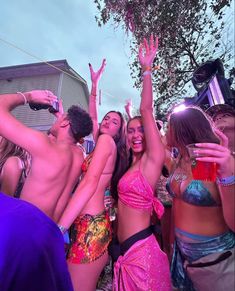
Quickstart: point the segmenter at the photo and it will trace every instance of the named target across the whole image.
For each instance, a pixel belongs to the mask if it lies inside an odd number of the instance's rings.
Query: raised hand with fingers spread
[[[158,46],[158,38],[156,37],[154,41],[154,35],[151,35],[149,42],[144,38],[144,40],[142,44],[140,45],[139,50],[139,58],[140,64],[143,70],[143,71],[150,70],[151,70],[151,66],[153,62],[157,52]]]
[[[132,101],[133,100],[129,99],[125,101],[127,102],[126,103],[124,107],[126,112],[129,119],[132,118]]]

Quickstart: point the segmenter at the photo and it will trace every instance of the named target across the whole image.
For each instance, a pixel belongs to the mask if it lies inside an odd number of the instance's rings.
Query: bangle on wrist
[[[24,101],[24,105],[26,105],[28,102],[26,96],[21,92],[17,92],[17,94],[23,97]]]
[[[143,70],[143,73],[147,71],[150,71],[151,73],[152,69],[151,66],[145,66],[147,67],[143,67],[142,72]]]
[[[64,226],[57,224],[58,227],[62,233],[63,234],[64,234],[68,231],[67,230]]]
[[[149,66],[143,67],[142,70],[143,73],[147,71],[151,71],[149,72],[153,71],[158,70],[160,69],[160,65],[157,65],[153,67]]]
[[[235,177],[233,174],[232,176],[221,178],[217,178],[217,184],[218,184],[222,186],[227,186],[234,185],[235,183]]]

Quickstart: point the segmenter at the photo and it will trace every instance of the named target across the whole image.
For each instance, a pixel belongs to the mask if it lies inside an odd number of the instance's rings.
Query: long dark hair
[[[113,138],[117,147],[117,157],[113,174],[111,180],[110,190],[113,198],[117,201],[118,197],[117,185],[121,177],[126,171],[128,167],[128,154],[126,140],[126,123],[124,119],[122,114],[118,111],[110,111],[104,116],[103,120],[109,113],[115,113],[119,115],[121,122],[119,130],[117,134]],[[100,135],[101,134],[100,130],[98,135]]]
[[[209,117],[198,107],[187,107],[183,111],[171,113],[168,120],[169,126],[167,137],[167,141],[169,146],[173,147],[177,147],[182,155],[187,155],[186,145],[194,143],[202,143],[209,142],[218,144],[220,142],[218,137],[215,134],[213,130],[213,124]]]
[[[131,165],[133,160],[133,153],[131,148],[130,147],[128,154],[128,167],[129,169]],[[128,131],[129,124],[131,121],[136,119],[140,121],[141,123],[141,116],[139,115],[137,115],[133,117],[128,120],[127,125],[127,129]]]

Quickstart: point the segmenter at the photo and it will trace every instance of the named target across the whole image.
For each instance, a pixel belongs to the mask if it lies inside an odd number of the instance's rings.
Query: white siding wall
[[[78,80],[64,74],[58,73],[60,74],[54,74],[34,76],[31,77],[17,78],[10,80],[0,80],[0,94],[9,93],[20,91],[23,92],[37,89],[44,90],[50,90],[56,95],[63,100],[63,105],[65,112],[72,105],[80,105],[83,109],[88,110],[88,102],[86,94],[88,92],[85,84]],[[50,114],[47,110],[32,111],[27,104],[24,106],[20,106],[13,110],[13,114],[16,118],[29,127],[45,131],[49,129],[54,121],[54,115]]]
[[[85,94],[84,86],[87,86],[78,80],[71,77],[67,75],[63,74],[62,84],[61,89],[61,97],[63,101],[64,110],[66,111],[71,105],[77,105],[81,106],[84,110],[88,110],[88,102],[87,98]]]
[[[0,80],[0,94],[6,93],[10,93],[19,91],[23,92],[38,89],[47,89],[57,94],[59,78],[59,74],[54,74],[52,75],[45,75],[29,77],[19,78],[13,79],[9,81],[5,80]],[[44,110],[34,111],[30,109],[28,105],[20,106],[13,110],[13,115],[19,120],[27,126],[41,130],[48,130],[54,121],[54,116],[47,111],[49,110]]]

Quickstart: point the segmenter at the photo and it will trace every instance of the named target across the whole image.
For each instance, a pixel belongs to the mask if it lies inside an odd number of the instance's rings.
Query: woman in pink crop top
[[[129,169],[120,180],[118,186],[118,192],[119,196],[118,205],[118,223],[117,236],[120,250],[118,258],[114,265],[114,271],[113,290],[127,291],[136,290],[151,290],[166,291],[171,290],[169,266],[168,260],[166,254],[162,252],[154,235],[150,226],[150,220],[152,212],[155,211],[160,219],[163,212],[163,206],[154,196],[154,190],[160,176],[165,156],[165,152],[158,129],[157,128],[153,114],[153,103],[151,73],[151,67],[157,51],[158,43],[158,39],[154,40],[152,35],[149,42],[145,39],[139,50],[139,59],[143,74],[143,88],[141,97],[140,111],[141,115],[133,118],[129,120],[127,128],[127,137],[131,153],[131,163]],[[113,250],[113,244],[110,248],[111,254]]]
[[[97,102],[96,98],[98,82],[106,65],[104,59],[102,65],[98,71],[94,72],[90,64],[90,69],[92,85],[91,94],[89,100],[89,110],[93,123],[93,133],[96,144],[95,148],[92,153],[88,156],[83,166],[84,176],[75,191],[59,222],[61,230],[68,229],[72,224],[71,233],[71,242],[68,254],[67,262],[73,285],[75,291],[81,290],[92,291],[96,289],[96,285],[100,274],[108,260],[108,245],[112,237],[111,224],[108,214],[105,209],[104,200],[104,194],[107,188],[115,189],[117,182],[125,171],[127,167],[126,136],[126,125],[121,113],[116,111],[111,111],[106,114],[100,124],[100,130],[98,126],[97,110],[96,106]]]

